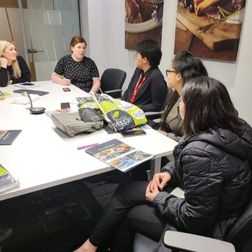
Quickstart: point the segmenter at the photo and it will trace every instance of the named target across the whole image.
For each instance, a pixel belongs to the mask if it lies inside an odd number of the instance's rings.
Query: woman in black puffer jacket
[[[184,121],[184,129],[185,135],[176,147],[174,151],[175,164],[171,162],[164,167],[164,171],[155,175],[152,181],[148,182],[140,181],[134,181],[119,186],[104,214],[87,241],[76,251],[96,251],[98,247],[103,247],[107,240],[114,238],[111,247],[112,251],[131,251],[135,232],[141,233],[158,242],[165,229],[173,229],[223,239],[229,230],[246,206],[251,188],[252,129],[247,123],[239,118],[230,98],[228,92],[223,84],[216,80],[208,77],[200,77],[192,80],[184,86],[181,97],[180,108],[180,113]],[[168,192],[177,186],[184,189],[184,198],[179,198]]]

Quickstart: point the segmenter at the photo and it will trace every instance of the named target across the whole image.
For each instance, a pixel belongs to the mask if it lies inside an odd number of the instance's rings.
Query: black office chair
[[[103,73],[101,77],[101,91],[113,97],[114,98],[121,98],[122,96],[122,87],[126,78],[126,72],[120,69],[112,68],[107,68]]]
[[[174,248],[174,250],[179,251],[185,251],[206,252],[210,251],[221,252],[245,252],[252,251],[252,194],[250,197],[249,203],[245,210],[240,217],[235,223],[227,235],[225,241],[223,241],[207,237],[185,233],[173,231],[166,231],[164,238],[164,243],[167,248],[163,251],[172,252]],[[144,236],[137,234],[135,238],[134,247],[134,252],[149,252],[153,251],[153,248],[157,246],[157,243]]]

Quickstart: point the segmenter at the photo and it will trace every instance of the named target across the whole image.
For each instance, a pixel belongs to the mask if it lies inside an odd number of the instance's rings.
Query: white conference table
[[[29,114],[29,105],[13,104],[12,101],[19,94],[13,93],[13,90],[22,89],[14,85],[0,88],[0,91],[7,92],[12,95],[0,101],[0,130],[22,130],[11,145],[0,145],[0,163],[14,175],[20,183],[20,187],[16,189],[0,194],[0,201],[51,187],[109,171],[114,169],[103,162],[86,153],[85,150],[77,150],[77,147],[94,143],[101,143],[114,138],[119,138],[126,143],[134,147],[155,156],[152,161],[152,167],[160,168],[160,163],[161,157],[172,154],[173,149],[177,143],[152,129],[146,129],[146,135],[123,138],[117,133],[113,134],[109,134],[103,129],[90,134],[81,134],[71,138],[66,135],[55,127],[51,119],[46,113],[38,115]],[[72,85],[70,86],[71,92],[63,92],[63,86],[55,84],[50,81],[35,82],[39,85],[28,89],[50,92],[49,94],[42,96],[37,100],[33,102],[35,107],[40,106],[44,107],[49,111],[59,109],[61,102],[69,102],[72,104],[77,104],[76,97],[82,97],[87,95],[85,92]]]

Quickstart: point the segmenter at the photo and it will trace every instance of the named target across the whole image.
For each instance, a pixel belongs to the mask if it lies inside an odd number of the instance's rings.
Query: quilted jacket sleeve
[[[168,222],[180,230],[203,234],[212,229],[215,222],[215,218],[218,211],[219,202],[220,200],[222,179],[220,174],[216,168],[218,165],[210,155],[208,152],[204,151],[204,148],[197,149],[199,148],[190,147],[181,154],[180,165],[179,169],[182,169],[183,179],[185,194],[185,199],[178,198],[166,192],[160,192],[154,199],[154,204],[158,209],[162,216],[165,216]]]

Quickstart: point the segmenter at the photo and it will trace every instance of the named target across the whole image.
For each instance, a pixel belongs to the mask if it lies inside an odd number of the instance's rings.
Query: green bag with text
[[[115,99],[108,95],[103,93],[104,94],[97,94],[91,93],[92,96],[97,105],[98,105],[101,112],[105,120],[107,121],[114,131],[118,132],[127,130],[147,123],[147,120],[143,111],[138,107],[137,106],[122,100]]]

